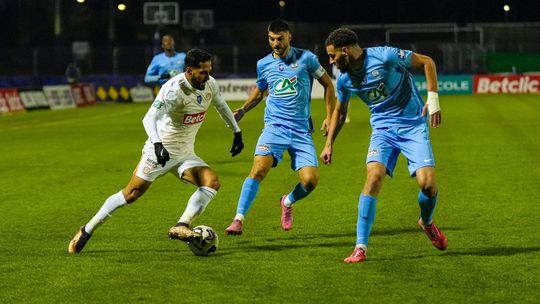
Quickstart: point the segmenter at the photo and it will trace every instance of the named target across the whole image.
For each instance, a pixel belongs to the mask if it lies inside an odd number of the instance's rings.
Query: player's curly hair
[[[200,67],[201,63],[203,63],[207,61],[212,59],[213,55],[207,51],[202,49],[197,48],[193,48],[187,52],[185,59],[185,66],[188,67],[196,68]]]
[[[325,46],[332,45],[337,48],[347,46],[358,45],[358,37],[355,32],[348,28],[341,27],[335,30],[330,33],[325,42]]]
[[[271,22],[268,27],[268,32],[276,33],[283,32],[290,32],[290,28],[288,23],[285,21],[281,19],[276,19]]]

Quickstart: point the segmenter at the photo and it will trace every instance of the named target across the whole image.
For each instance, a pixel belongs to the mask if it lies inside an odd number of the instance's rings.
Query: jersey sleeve
[[[263,66],[259,61],[257,64],[257,78],[256,83],[258,88],[262,91],[266,90],[268,88],[268,84],[264,74],[263,71]]]
[[[383,47],[383,58],[385,58],[385,62],[389,63],[393,66],[399,66],[407,68],[411,67],[411,63],[413,51],[409,50],[405,50],[392,47]]]
[[[145,82],[148,83],[153,83],[158,82],[160,76],[159,73],[159,66],[157,63],[157,58],[155,55],[147,69],[147,71],[145,77]]]
[[[213,96],[212,101],[222,120],[224,120],[228,127],[236,133],[240,131],[238,124],[235,119],[233,114],[220,92],[219,87],[215,79],[211,78],[212,79],[208,82],[210,86]]]
[[[326,71],[325,70],[321,65],[319,61],[318,62],[318,57],[314,54],[310,52],[309,53],[307,61],[307,66],[309,74],[315,79],[318,79],[322,77]]]
[[[351,96],[351,95],[350,91],[346,88],[343,74],[340,74],[337,80],[336,84],[337,88],[338,102],[343,103],[348,102]]]

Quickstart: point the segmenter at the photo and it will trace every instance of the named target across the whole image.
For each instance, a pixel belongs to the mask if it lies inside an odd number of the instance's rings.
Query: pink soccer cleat
[[[355,247],[355,248],[352,254],[348,257],[344,259],[344,262],[347,263],[358,263],[363,262],[366,258],[365,250],[360,247]]]
[[[234,219],[230,226],[226,228],[226,233],[229,235],[241,235],[243,231],[243,222],[238,219]]]
[[[293,218],[292,214],[293,208],[291,207],[287,207],[284,205],[284,201],[286,197],[285,194],[281,199],[280,203],[282,211],[281,216],[281,225],[283,230],[287,231],[292,229],[293,222]]]
[[[435,224],[433,223],[427,226],[424,226],[422,219],[420,218],[418,222],[419,226],[421,227],[432,243],[437,249],[442,250],[446,250],[446,249],[448,245],[448,241],[446,237],[443,232],[439,230]]]

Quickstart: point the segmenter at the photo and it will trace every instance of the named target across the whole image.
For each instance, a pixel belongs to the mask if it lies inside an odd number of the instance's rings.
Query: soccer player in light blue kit
[[[429,126],[437,128],[441,122],[441,113],[438,99],[436,69],[435,64],[431,58],[411,51],[388,47],[361,48],[358,44],[358,37],[351,29],[339,28],[331,33],[326,40],[326,48],[331,64],[335,64],[342,73],[337,81],[338,101],[329,124],[328,138],[320,157],[326,165],[332,162],[332,146],[344,122],[347,112],[349,100],[353,93],[362,99],[370,109],[372,133],[366,161],[367,165],[367,177],[362,193],[359,197],[356,247],[351,255],[343,261],[347,263],[356,263],[365,261],[369,236],[375,216],[376,200],[386,174],[392,176],[400,152],[408,159],[408,167],[411,177],[416,177],[419,186],[418,201],[420,208],[419,224],[434,246],[440,250],[446,250],[448,243],[447,238],[435,225],[432,220],[438,192],[435,180],[434,159],[429,137],[426,113],[429,112]],[[424,68],[428,86],[428,98],[425,105],[407,68]]]
[[[147,70],[145,77],[145,82],[150,85],[158,84],[161,86],[168,80],[178,74],[184,72],[185,66],[184,62],[186,55],[184,52],[175,52],[175,43],[174,38],[170,35],[164,35],[162,38],[162,42],[161,46],[164,51],[154,56]]]
[[[335,105],[335,90],[330,78],[313,53],[307,50],[291,47],[290,43],[292,36],[288,25],[285,21],[277,19],[269,24],[268,31],[268,40],[273,52],[257,62],[257,86],[242,107],[234,111],[236,120],[241,119],[245,113],[257,105],[267,93],[264,122],[265,126],[257,144],[252,168],[243,185],[237,207],[236,215],[231,225],[225,230],[228,235],[240,235],[243,230],[244,217],[255,199],[260,184],[271,168],[277,166],[282,159],[285,149],[291,157],[291,168],[299,173],[300,181],[291,192],[281,197],[281,226],[286,231],[291,229],[293,224],[292,211],[292,204],[304,198],[316,188],[319,178],[317,157],[312,138],[313,128],[310,109],[312,85],[315,78],[324,87],[327,116],[323,123],[322,129],[326,129],[326,123],[329,119]]]

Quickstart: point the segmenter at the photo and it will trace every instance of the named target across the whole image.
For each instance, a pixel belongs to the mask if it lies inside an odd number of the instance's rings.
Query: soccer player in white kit
[[[176,225],[169,230],[169,238],[190,242],[197,240],[201,235],[190,230],[189,226],[194,219],[203,212],[220,187],[218,176],[194,151],[195,137],[205,117],[209,104],[213,103],[222,118],[235,133],[231,151],[232,157],[240,153],[244,146],[241,132],[230,109],[220,94],[216,80],[209,75],[212,69],[212,54],[200,49],[192,49],[187,53],[185,61],[186,71],[170,79],[162,87],[143,120],[145,130],[149,137],[144,146],[141,159],[127,186],[107,199],[97,213],[87,224],[80,228],[68,246],[68,253],[79,253],[84,247],[96,228],[108,219],[115,210],[137,200],[150,186],[154,180],[168,172],[172,173],[180,179],[195,185],[197,189],[190,198],[186,208]]]

